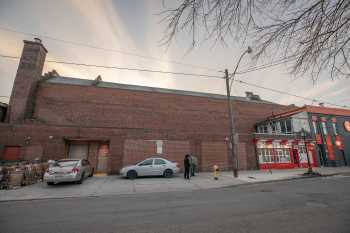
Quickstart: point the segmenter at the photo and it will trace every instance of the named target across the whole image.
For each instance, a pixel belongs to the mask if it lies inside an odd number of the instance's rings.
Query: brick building
[[[314,166],[350,166],[350,110],[320,106],[304,106],[293,110],[271,116],[256,125],[255,142],[259,163],[259,167],[263,169],[270,168],[295,168],[307,166],[307,155],[309,155],[310,163]],[[301,132],[304,132],[302,136]]]
[[[99,77],[95,80],[87,80],[60,76],[56,71],[41,75],[47,51],[39,39],[32,41],[24,41],[24,46],[14,84],[5,123],[0,123],[0,159],[23,159],[30,160],[35,158],[54,159],[69,157],[87,157],[98,172],[117,173],[122,166],[138,161],[150,155],[158,154],[173,161],[182,162],[184,154],[191,153],[198,156],[200,170],[209,170],[215,163],[228,170],[231,163],[226,139],[228,135],[228,125],[226,96],[221,95],[129,85],[105,82]],[[254,123],[261,121],[271,114],[288,110],[293,107],[280,105],[262,100],[249,92],[247,97],[233,97],[233,105],[236,131],[238,138],[237,150],[240,169],[256,169],[258,165],[253,142]]]

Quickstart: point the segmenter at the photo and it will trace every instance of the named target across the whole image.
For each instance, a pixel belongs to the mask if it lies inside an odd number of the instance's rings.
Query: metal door
[[[96,171],[99,173],[107,173],[107,168],[109,152],[109,144],[107,144],[103,143],[105,144],[100,144],[98,151],[98,158]]]
[[[87,159],[88,157],[88,144],[86,143],[78,143],[80,144],[71,143],[69,146],[69,151],[68,156],[69,158],[82,159]]]

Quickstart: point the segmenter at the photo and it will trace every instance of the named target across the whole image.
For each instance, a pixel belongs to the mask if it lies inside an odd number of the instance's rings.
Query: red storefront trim
[[[290,163],[263,163],[265,164],[260,164],[260,169],[271,169],[269,168],[274,169],[291,169],[295,168],[294,164]]]
[[[286,139],[284,139],[280,141],[280,145],[286,145],[288,142],[288,140]]]
[[[303,168],[307,168],[308,166],[308,164],[303,162],[304,163],[300,163],[300,168],[297,164],[291,163],[267,163],[259,164],[260,169],[264,170],[267,169],[286,169]],[[311,164],[312,167],[316,167],[316,164],[314,163]]]

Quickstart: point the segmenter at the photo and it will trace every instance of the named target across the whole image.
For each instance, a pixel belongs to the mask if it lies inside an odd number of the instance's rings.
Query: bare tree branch
[[[264,59],[265,55],[272,57],[279,53],[282,59],[293,59],[292,73],[296,75],[309,75],[313,80],[317,80],[322,73],[332,78],[344,77],[349,79],[350,69],[349,58],[350,46],[350,0],[223,0],[182,0],[178,7],[162,12],[163,18],[162,22],[166,24],[166,29],[164,33],[163,43],[169,46],[177,34],[184,30],[190,30],[192,37],[192,47],[196,46],[199,35],[204,33],[208,37],[224,43],[231,39],[239,40],[243,43],[248,37],[254,45],[255,59],[260,60]]]

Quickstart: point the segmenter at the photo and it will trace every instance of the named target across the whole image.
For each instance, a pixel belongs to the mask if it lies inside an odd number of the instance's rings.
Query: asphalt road
[[[162,232],[173,233],[187,232],[206,233],[247,233],[253,232],[270,233],[277,232],[290,233],[350,233],[350,177],[334,176],[335,177],[305,179],[265,184],[259,184],[199,191],[126,195],[90,198],[76,198],[66,199],[0,202],[0,233],[7,233],[63,233],[67,232],[82,233],[102,233],[106,232],[131,233],[158,233]]]

